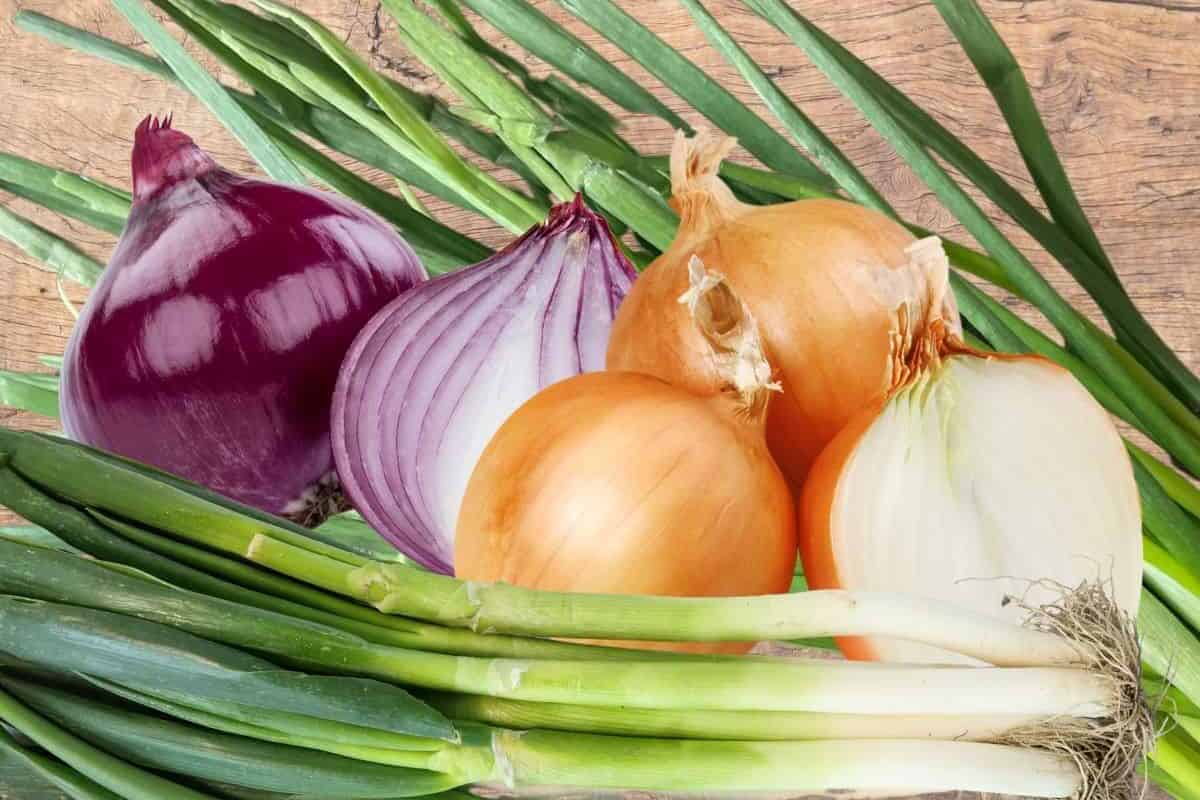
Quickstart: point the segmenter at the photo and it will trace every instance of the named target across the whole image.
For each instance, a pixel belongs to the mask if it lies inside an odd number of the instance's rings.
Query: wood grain
[[[1163,336],[1193,368],[1200,365],[1200,127],[1200,0],[983,0],[984,7],[1023,65],[1052,137],[1103,242],[1136,301]],[[146,114],[174,111],[176,122],[231,169],[251,170],[247,157],[195,100],[165,83],[62,50],[14,29],[10,20],[18,7],[41,11],[126,43],[139,41],[106,0],[0,0],[0,148],[126,186],[133,127]],[[913,0],[794,0],[803,11],[943,121],[1030,197],[1034,190],[999,113],[930,3]],[[733,0],[712,0],[707,4],[798,104],[825,128],[905,216],[941,233],[964,236],[952,219],[855,111],[791,45]],[[37,354],[61,354],[73,321],[57,295],[53,279],[12,248],[0,242],[0,369],[38,369]],[[373,65],[419,88],[442,91],[440,83],[398,46],[392,25],[376,0],[292,0],[370,56]],[[706,43],[675,0],[625,0],[624,7],[769,119],[755,95]],[[67,236],[104,261],[115,240],[5,196],[0,201]],[[640,66],[547,0],[537,4],[647,86],[658,85]],[[1093,308],[1072,280],[1003,218],[1002,225],[1074,304]],[[498,243],[507,237],[473,214],[430,203],[442,219],[487,242]],[[664,152],[670,131],[656,120],[626,118],[628,138],[647,151]],[[0,408],[0,423],[33,428],[52,428],[50,421]],[[662,91],[667,103],[693,123],[702,122],[676,98]],[[540,72],[537,61],[504,42],[504,47]],[[75,303],[85,300],[82,290],[68,290]]]

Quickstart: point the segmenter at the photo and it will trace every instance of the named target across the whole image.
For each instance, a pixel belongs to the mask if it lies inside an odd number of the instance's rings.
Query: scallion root
[[[1027,606],[1022,598],[1009,600],[1029,612],[1026,626],[1074,641],[1093,654],[1093,667],[1113,683],[1112,714],[1102,718],[1061,717],[1008,731],[997,742],[1047,750],[1071,758],[1083,776],[1076,800],[1122,800],[1136,796],[1136,768],[1152,749],[1156,733],[1153,710],[1141,684],[1141,653],[1133,619],[1116,605],[1106,580],[1085,581],[1074,589],[1052,582],[1040,582],[1036,585],[1058,591],[1062,596],[1056,602]]]

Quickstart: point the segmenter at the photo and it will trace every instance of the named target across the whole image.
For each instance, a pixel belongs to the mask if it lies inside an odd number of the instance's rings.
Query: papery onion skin
[[[1110,580],[1109,591],[1122,611],[1136,617],[1141,583],[1141,529],[1138,493],[1127,454],[1112,420],[1068,371],[1040,357],[980,354],[954,341],[942,346],[942,361],[920,378],[858,414],[821,453],[798,500],[801,556],[809,588],[898,591],[934,598],[1019,623],[1026,615],[1019,602],[1053,602],[1063,586],[1073,588],[1086,580]],[[936,459],[931,470],[916,442],[897,441],[879,451],[867,448],[867,438],[889,413],[906,414],[891,405],[909,402],[908,414],[929,415],[942,394],[949,408],[927,424],[942,429],[945,464]],[[970,660],[928,647],[891,640],[853,637],[837,639],[841,651],[850,659],[951,663]],[[890,455],[891,473],[909,479],[921,472],[923,489],[897,501],[879,481],[852,482],[848,475]],[[992,414],[979,413],[962,383],[986,369],[987,388],[975,394],[1000,395],[995,387],[1011,383],[1013,397],[1000,399]],[[994,439],[971,446],[972,426],[988,426],[993,435],[1009,440],[1013,453],[1003,452]],[[1083,431],[1074,447],[1055,438],[1057,430]],[[955,502],[930,512],[942,500],[941,485]],[[1060,405],[1051,413],[1040,409],[1052,400]],[[929,514],[928,525],[910,522]],[[864,515],[874,521],[853,523]]]
[[[787,592],[791,582],[796,544],[791,493],[762,440],[761,425],[733,411],[728,396],[700,397],[651,376],[622,372],[601,372],[576,377],[545,389],[515,412],[492,439],[472,474],[458,523],[455,557],[456,576],[472,581],[502,581],[529,588],[560,591],[693,596],[736,596]],[[745,652],[753,643],[662,644],[639,642],[632,645],[699,652]]]
[[[924,319],[923,288],[905,276],[915,238],[902,226],[877,211],[836,199],[815,199],[758,207],[740,204],[714,173],[733,141],[678,140],[672,153],[673,205],[681,214],[680,230],[673,245],[642,274],[623,305],[614,326],[607,358],[607,368],[649,373],[696,392],[707,393],[720,383],[702,340],[675,299],[687,286],[687,261],[695,254],[711,269],[721,272],[757,318],[769,357],[785,390],[773,400],[766,428],[770,450],[795,491],[799,490],[813,460],[855,413],[884,394],[894,381],[894,365],[907,338],[896,308],[906,302],[907,319]],[[958,319],[950,297],[946,317]]]
[[[480,264],[434,279],[385,307],[357,337],[341,370],[332,408],[333,440],[339,475],[356,510],[403,552],[430,569],[452,573],[454,530],[467,481],[480,452],[510,413],[545,386],[580,373],[602,369],[612,321],[636,274],[603,220],[577,199],[553,208],[547,221]]]
[[[134,204],[120,242],[73,331],[62,366],[61,415],[69,437],[167,470],[260,509],[313,524],[336,499],[328,413],[339,364],[357,332],[383,305],[426,278],[418,257],[390,225],[345,198],[323,192],[239,176],[222,168],[169,123],[146,119],[137,130],[133,155]]]

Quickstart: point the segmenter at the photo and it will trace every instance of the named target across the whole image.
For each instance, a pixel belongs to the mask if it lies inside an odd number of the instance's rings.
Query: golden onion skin
[[[916,241],[906,229],[878,212],[840,200],[814,199],[764,207],[741,206],[726,211],[726,222],[706,235],[688,230],[638,278],[616,316],[607,356],[607,368],[651,374],[694,392],[710,393],[721,381],[704,340],[677,299],[687,288],[687,263],[694,254],[710,269],[721,274],[754,314],[783,392],[772,400],[766,434],[770,450],[792,486],[798,492],[814,459],[854,414],[884,394],[891,385],[898,322],[894,303],[884,302],[873,288],[878,270],[902,270],[911,262],[906,249]],[[708,224],[715,216],[710,212],[693,215]],[[690,221],[686,205],[683,226]]]
[[[727,394],[700,396],[650,376],[624,372],[600,372],[573,377],[544,390],[515,411],[487,446],[469,481],[457,527],[454,570],[459,578],[477,581],[502,581],[528,588],[561,591],[689,596],[737,596],[786,592],[790,587],[796,550],[794,507],[787,484],[769,455],[762,434],[762,422]],[[641,643],[619,643],[700,652],[745,652],[753,643]]]

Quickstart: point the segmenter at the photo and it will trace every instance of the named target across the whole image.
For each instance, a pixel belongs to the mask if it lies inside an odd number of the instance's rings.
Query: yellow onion
[[[721,161],[734,145],[734,139],[699,136],[690,140],[678,135],[671,154],[672,204],[682,219],[673,245],[640,276],[618,312],[609,344],[606,368],[644,372],[700,393],[709,393],[721,382],[704,341],[677,300],[688,284],[688,262],[694,254],[724,277],[756,317],[767,352],[785,392],[771,405],[767,428],[769,448],[794,489],[798,490],[813,459],[855,413],[883,394],[894,381],[920,331],[914,326],[926,318],[924,272],[914,265],[913,238],[906,229],[879,212],[836,199],[814,199],[767,206],[749,206],[738,201],[716,174]],[[957,326],[957,313],[952,297],[946,297],[942,317]]]
[[[785,592],[789,589],[796,553],[794,505],[786,482],[770,456],[763,437],[769,395],[775,387],[752,318],[718,276],[694,261],[683,307],[705,341],[722,385],[715,391],[696,393],[651,376],[629,372],[599,372],[572,377],[542,390],[511,415],[487,445],[468,482],[456,528],[455,575],[473,581],[501,581],[529,588],[560,591],[688,596],[738,596]],[[679,650],[734,652],[747,650],[752,643],[660,644]]]
[[[1067,590],[1089,581],[1101,583],[1122,611],[1135,618],[1140,594],[1142,555],[1140,504],[1130,461],[1117,430],[1104,410],[1068,371],[1038,356],[999,356],[971,350],[932,312],[906,370],[884,398],[854,417],[815,461],[798,501],[801,556],[809,588],[896,592],[920,596],[1020,623],[1033,607],[1056,603]],[[958,662],[971,660],[927,645],[880,637],[838,639],[842,651],[851,658],[911,662]],[[945,292],[949,268],[943,255],[929,259],[929,284],[935,293]],[[926,307],[940,308],[936,293]]]

